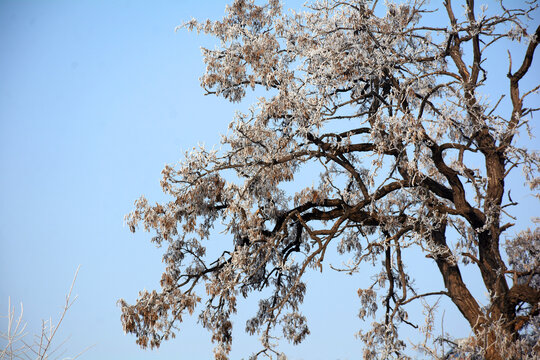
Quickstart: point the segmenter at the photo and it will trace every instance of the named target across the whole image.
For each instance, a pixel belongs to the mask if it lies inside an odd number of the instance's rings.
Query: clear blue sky
[[[123,225],[123,216],[132,209],[133,201],[142,194],[153,200],[163,199],[159,185],[163,165],[181,160],[182,151],[202,142],[210,145],[218,142],[220,133],[225,132],[235,110],[249,105],[230,104],[222,99],[204,96],[197,80],[204,70],[199,49],[201,45],[213,46],[210,39],[182,31],[174,33],[174,27],[190,17],[220,19],[228,0],[129,1],[82,0],[78,1],[52,1],[0,0],[0,209],[0,315],[6,315],[9,295],[15,304],[23,302],[30,333],[37,332],[42,319],[58,315],[77,266],[82,265],[74,292],[79,297],[68,314],[58,340],[71,336],[64,348],[71,356],[90,345],[95,345],[82,359],[211,359],[212,349],[209,335],[192,321],[186,321],[176,339],[164,344],[158,351],[140,350],[135,344],[135,337],[123,335],[116,301],[121,297],[133,303],[139,290],[157,288],[162,270],[161,249],[155,249],[144,232],[132,235]],[[282,346],[291,350],[291,359],[357,359],[363,344],[353,336],[363,326],[356,316],[359,306],[356,290],[363,282],[362,278],[346,278],[330,271],[311,275],[315,285],[309,290],[304,309],[310,320],[312,336],[300,347]],[[232,359],[247,356],[258,347],[258,338],[243,336],[244,320],[250,313],[239,312]],[[466,328],[459,316],[450,319],[449,327]],[[440,284],[440,274],[426,280]],[[297,6],[301,1],[287,1],[288,6]],[[254,305],[247,302],[247,309],[254,310]]]

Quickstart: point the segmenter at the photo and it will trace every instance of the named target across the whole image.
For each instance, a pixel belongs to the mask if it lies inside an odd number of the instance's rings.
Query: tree
[[[4,343],[0,348],[0,360],[27,359],[44,360],[53,359],[69,359],[73,360],[78,358],[84,353],[89,350],[91,346],[72,357],[64,357],[61,350],[67,341],[67,339],[57,345],[58,331],[68,311],[74,303],[78,296],[72,297],[72,293],[80,267],[78,267],[68,292],[65,297],[65,301],[61,312],[57,321],[53,323],[52,318],[42,321],[40,334],[33,334],[31,341],[28,342],[27,323],[23,321],[23,305],[21,302],[19,315],[15,317],[15,308],[11,306],[11,297],[8,302],[7,324],[6,331],[0,331],[0,338]]]
[[[279,354],[272,342],[280,326],[286,339],[297,345],[309,334],[306,317],[299,311],[306,289],[303,274],[323,267],[326,250],[333,246],[351,263],[341,270],[352,274],[370,263],[380,266],[378,277],[371,287],[359,290],[361,318],[372,316],[380,319],[360,337],[365,343],[365,359],[406,357],[406,343],[399,338],[398,326],[409,324],[405,305],[437,295],[448,297],[471,326],[473,337],[456,343],[452,353],[491,359],[535,358],[539,354],[540,230],[533,228],[508,239],[514,202],[505,178],[521,167],[533,193],[539,184],[537,154],[517,145],[516,134],[527,128],[535,110],[529,102],[540,86],[521,89],[522,79],[530,72],[540,33],[540,27],[530,30],[525,26],[537,3],[511,9],[502,1],[495,10],[475,6],[474,0],[456,6],[449,1],[431,10],[423,0],[394,3],[362,0],[328,0],[312,3],[304,14],[284,12],[278,0],[258,5],[252,0],[235,0],[222,21],[188,21],[182,27],[215,36],[221,43],[219,50],[202,49],[207,71],[200,80],[205,91],[238,103],[250,88],[267,92],[248,113],[236,116],[219,150],[193,149],[178,167],[165,166],[161,186],[171,198],[169,203],[152,205],[142,196],[125,220],[133,232],[139,224],[156,234],[151,241],[168,247],[163,256],[166,267],[161,280],[161,291],[143,292],[133,306],[120,299],[124,330],[137,336],[138,345],[154,347],[174,335],[175,326],[202,301],[199,322],[213,334],[215,359],[227,359],[232,340],[230,316],[236,312],[237,296],[247,297],[265,290],[270,296],[260,301],[258,312],[246,323],[246,332],[261,335],[262,351],[252,356]],[[424,252],[442,276],[441,291],[421,293],[414,288],[413,279],[422,274],[409,274],[401,254],[406,251]],[[507,98],[490,99],[481,93],[488,80],[489,63],[501,64],[500,56],[486,56],[493,49],[506,49],[514,41],[524,41],[525,53],[517,59],[508,52],[509,66],[489,74],[489,78],[505,77]],[[221,222],[231,245],[217,259],[205,260],[205,241],[211,237],[215,222]],[[464,266],[477,268],[489,295],[489,305],[481,306],[460,275]],[[320,181],[314,186],[299,185],[296,177],[306,166],[320,170]],[[427,356],[443,357],[436,344],[452,339],[434,336],[433,344],[422,346]],[[283,184],[294,180],[298,190],[291,194]]]

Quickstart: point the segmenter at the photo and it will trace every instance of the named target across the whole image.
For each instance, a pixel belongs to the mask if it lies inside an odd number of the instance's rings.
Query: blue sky
[[[0,0],[0,215],[0,314],[6,315],[9,296],[14,304],[23,302],[30,333],[37,333],[41,320],[59,313],[76,268],[81,266],[74,292],[79,297],[66,317],[58,341],[70,336],[65,346],[66,355],[73,355],[90,345],[95,345],[82,359],[210,359],[212,352],[210,336],[190,319],[186,322],[175,340],[165,343],[159,351],[139,350],[133,337],[123,334],[116,302],[121,297],[133,303],[139,290],[157,288],[162,269],[160,249],[155,249],[144,232],[132,235],[123,224],[123,216],[132,209],[133,201],[142,194],[155,201],[163,199],[159,185],[163,165],[180,161],[183,151],[202,141],[210,145],[219,142],[219,134],[225,132],[235,110],[245,108],[250,104],[231,104],[222,99],[204,96],[197,80],[204,70],[199,49],[201,45],[213,46],[211,39],[184,31],[174,32],[174,27],[191,17],[220,19],[228,1],[103,1],[99,0],[59,1]],[[363,326],[356,316],[359,304],[355,291],[363,280],[326,272],[310,275],[315,285],[309,290],[304,310],[310,317],[312,336],[300,347],[282,346],[291,350],[291,359],[357,359],[362,344],[352,335]],[[235,360],[257,349],[258,338],[243,336],[244,318],[251,314],[240,311],[232,356]],[[447,321],[456,328],[467,328],[458,317]],[[440,282],[440,275],[436,274],[426,281]],[[301,1],[287,1],[288,6],[297,6]],[[254,309],[254,305],[246,301],[247,310]]]

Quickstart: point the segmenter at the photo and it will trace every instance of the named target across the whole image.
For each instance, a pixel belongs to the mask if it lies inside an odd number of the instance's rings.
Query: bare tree
[[[91,347],[87,348],[75,356],[71,357],[62,356],[62,348],[67,339],[59,343],[56,340],[58,331],[68,311],[74,303],[78,296],[72,297],[72,293],[78,273],[80,267],[78,267],[68,292],[65,297],[65,302],[60,315],[57,321],[53,322],[52,318],[42,321],[40,335],[33,335],[31,341],[28,341],[27,324],[23,319],[23,303],[20,304],[20,310],[18,316],[15,316],[15,308],[11,306],[11,298],[8,303],[7,326],[6,331],[0,332],[0,338],[5,343],[0,351],[0,360],[27,359],[43,360],[56,359],[73,360],[79,357]]]
[[[252,356],[279,354],[273,344],[280,326],[285,338],[297,345],[310,333],[305,317],[299,310],[307,287],[302,276],[311,269],[322,269],[326,251],[331,247],[352,260],[341,271],[353,273],[370,263],[381,266],[378,277],[370,287],[357,290],[362,304],[359,317],[376,316],[372,329],[361,334],[365,358],[407,358],[406,343],[399,338],[398,326],[411,325],[405,305],[435,295],[448,297],[471,326],[473,337],[460,341],[433,336],[434,343],[421,346],[427,356],[444,357],[436,342],[454,342],[452,353],[493,360],[535,358],[539,356],[540,230],[528,230],[506,241],[507,257],[502,253],[516,204],[504,179],[521,167],[533,192],[539,186],[537,153],[518,146],[515,135],[527,128],[536,109],[529,99],[540,87],[521,89],[522,79],[532,71],[533,56],[539,42],[540,28],[526,28],[537,2],[524,2],[521,8],[511,8],[512,1],[496,3],[495,9],[476,6],[473,0],[453,4],[450,0],[430,7],[422,0],[395,3],[361,0],[326,0],[314,2],[302,13],[284,12],[278,0],[257,5],[251,0],[235,0],[222,21],[189,21],[181,27],[216,36],[222,46],[215,50],[202,49],[207,71],[200,80],[207,94],[219,95],[233,102],[240,101],[249,89],[263,88],[268,93],[247,113],[236,116],[219,150],[193,149],[178,167],[165,166],[161,185],[171,202],[152,205],[142,196],[125,220],[133,232],[141,223],[145,230],[155,232],[154,243],[167,246],[160,292],[142,292],[134,306],[120,300],[124,330],[137,336],[138,345],[156,347],[174,334],[175,325],[201,302],[200,323],[213,334],[215,359],[226,359],[231,349],[232,331],[231,315],[236,312],[237,298],[266,290],[272,294],[259,302],[259,311],[246,323],[246,332],[261,335],[262,350]],[[424,252],[442,276],[441,291],[423,293],[416,290],[412,280],[423,274],[408,273],[402,254],[406,251]],[[216,222],[222,222],[231,245],[217,259],[205,260],[206,243]],[[482,306],[462,278],[461,271],[466,264],[478,270],[489,295],[489,304]],[[491,63],[501,69],[488,75],[506,79],[506,97],[491,99],[482,93]],[[320,169],[320,182],[306,187],[294,178],[308,165]],[[525,44],[524,54],[517,59],[505,51],[514,40]],[[298,191],[290,194],[282,184],[294,181]]]

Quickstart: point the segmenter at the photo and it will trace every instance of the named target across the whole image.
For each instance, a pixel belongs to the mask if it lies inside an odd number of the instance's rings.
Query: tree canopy
[[[189,21],[180,27],[215,36],[220,42],[218,49],[202,49],[206,70],[200,81],[204,90],[233,102],[241,101],[250,89],[266,94],[248,112],[238,115],[230,124],[219,149],[198,148],[188,152],[180,165],[164,167],[161,185],[171,201],[153,206],[142,196],[125,220],[133,232],[140,225],[155,235],[151,241],[166,248],[160,291],[142,291],[134,306],[120,299],[124,331],[135,334],[141,347],[155,347],[172,336],[183,316],[200,308],[199,322],[213,334],[215,359],[227,359],[233,338],[231,316],[237,311],[237,299],[258,293],[271,294],[260,301],[258,310],[246,324],[246,332],[260,335],[262,347],[253,357],[280,355],[274,341],[279,335],[297,345],[309,334],[308,323],[300,308],[308,285],[303,274],[323,268],[327,249],[337,249],[346,264],[338,270],[355,275],[362,266],[376,266],[378,276],[370,287],[359,289],[361,319],[375,318],[370,329],[359,334],[365,343],[363,358],[404,358],[409,354],[407,344],[399,335],[399,326],[416,326],[408,320],[406,305],[433,296],[447,296],[471,326],[473,336],[454,344],[453,353],[490,359],[538,357],[540,282],[540,229],[530,229],[513,235],[512,211],[517,208],[506,179],[511,172],[522,170],[533,194],[539,185],[537,153],[517,144],[518,133],[529,129],[537,87],[522,88],[523,78],[533,72],[533,57],[539,41],[540,28],[527,28],[536,1],[515,9],[511,0],[479,7],[473,0],[429,4],[421,0],[390,2],[359,0],[322,0],[307,4],[304,12],[284,11],[279,0],[256,3],[252,0],[234,0],[221,21]],[[409,272],[401,254],[411,251],[422,252],[442,275],[441,291],[422,293],[415,288],[414,279],[423,275]],[[481,306],[460,274],[465,265],[479,270],[490,301]],[[206,259],[207,240],[214,236],[230,239],[229,246],[218,258]],[[493,99],[486,90],[489,79],[499,77],[506,83],[503,97]],[[443,358],[437,343],[453,339],[433,336],[433,342],[419,347],[427,357]],[[296,177],[306,168],[318,175],[313,185],[297,184]],[[517,57],[506,51],[514,41],[521,43],[525,51]],[[221,223],[225,231],[216,234],[213,225]]]

